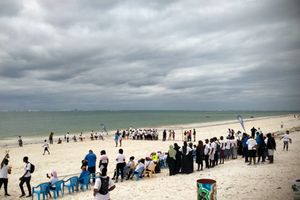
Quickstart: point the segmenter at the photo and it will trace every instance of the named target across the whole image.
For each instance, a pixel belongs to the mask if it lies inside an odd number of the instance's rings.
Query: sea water
[[[93,130],[98,131],[102,129],[101,124],[104,124],[107,130],[125,129],[130,127],[134,128],[151,127],[167,127],[171,125],[212,122],[216,121],[235,120],[238,114],[242,115],[245,119],[247,118],[283,115],[296,113],[295,112],[275,111],[63,111],[51,112],[39,111],[37,112],[0,112],[0,139],[6,139],[15,138],[20,135],[24,137],[33,137],[48,136],[50,132],[54,132],[55,135],[64,135],[66,132],[75,133],[85,132]]]

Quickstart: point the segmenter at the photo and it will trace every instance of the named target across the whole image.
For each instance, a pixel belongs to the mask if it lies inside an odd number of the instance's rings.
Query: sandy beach
[[[193,200],[197,199],[197,191],[196,180],[202,178],[209,178],[217,180],[217,197],[222,200],[239,199],[243,200],[284,199],[292,199],[293,196],[291,188],[292,181],[300,178],[300,144],[300,136],[299,132],[300,120],[292,115],[287,116],[256,118],[245,121],[245,126],[248,131],[253,127],[259,127],[265,135],[267,133],[281,132],[288,130],[293,130],[290,134],[293,141],[288,152],[282,150],[283,142],[276,138],[277,146],[277,150],[275,153],[274,164],[263,164],[247,166],[241,157],[235,160],[225,161],[225,165],[220,165],[212,169],[207,169],[187,175],[168,176],[168,169],[163,169],[161,173],[157,174],[152,178],[145,178],[140,181],[125,181],[121,183],[116,183],[116,189],[111,192],[111,199],[116,200],[128,199],[132,200],[145,199],[156,199],[165,200],[169,199],[184,200]],[[113,176],[113,171],[115,167],[115,160],[119,147],[115,147],[112,137],[108,137],[103,141],[101,140],[91,141],[87,138],[84,142],[56,144],[50,146],[51,155],[42,155],[43,152],[42,143],[26,145],[22,148],[16,147],[0,147],[0,157],[2,160],[6,149],[10,151],[10,164],[12,167],[12,173],[9,177],[8,191],[12,196],[8,198],[4,197],[3,188],[0,193],[0,199],[16,199],[20,196],[19,181],[19,177],[23,175],[23,164],[22,160],[23,156],[28,156],[30,161],[36,166],[36,170],[32,176],[32,186],[36,186],[40,183],[48,181],[45,174],[51,172],[52,168],[58,172],[58,176],[62,178],[72,174],[80,173],[81,161],[91,148],[99,158],[101,150],[105,149],[110,160],[108,171],[109,176]],[[181,134],[182,128],[196,128],[197,134],[197,140],[202,140],[214,136],[218,137],[227,135],[227,129],[241,130],[240,124],[235,121],[229,121],[227,122],[221,122],[217,125],[213,125],[214,123],[181,125],[173,127],[176,133],[176,141],[181,147],[182,143],[182,138]],[[151,152],[160,151],[167,151],[169,145],[174,143],[174,141],[165,141],[123,140],[123,145],[124,153],[127,159],[133,155],[137,159],[148,156]],[[64,195],[61,199],[77,200],[84,199],[93,199],[92,190],[76,193],[69,195],[66,190]],[[160,139],[163,133],[160,132]],[[283,128],[280,127],[283,122]]]

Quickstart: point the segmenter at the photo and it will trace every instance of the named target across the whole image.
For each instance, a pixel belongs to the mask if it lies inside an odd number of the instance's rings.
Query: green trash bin
[[[216,181],[211,179],[201,179],[197,180],[197,199],[200,200],[217,200],[217,194]]]

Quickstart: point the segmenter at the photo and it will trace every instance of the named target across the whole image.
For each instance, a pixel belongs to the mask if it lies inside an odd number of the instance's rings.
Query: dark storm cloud
[[[23,4],[19,1],[1,1],[0,9],[0,110],[40,109],[45,110],[88,109],[272,109],[300,109],[299,105],[300,93],[298,87],[300,83],[300,23],[300,7],[298,1],[265,0],[261,1],[252,0],[218,1],[135,1],[131,0],[89,1],[39,1],[31,0]]]

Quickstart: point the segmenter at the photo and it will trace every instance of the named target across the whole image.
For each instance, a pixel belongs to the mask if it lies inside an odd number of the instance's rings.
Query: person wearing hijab
[[[49,177],[50,181],[50,190],[55,190],[56,188],[56,182],[58,182],[59,178],[58,180],[57,172],[54,170],[52,170],[50,177],[48,173],[46,175],[48,179]],[[49,190],[49,193],[48,193],[51,198],[51,194]]]
[[[176,174],[180,172],[181,168],[181,159],[182,153],[181,153],[179,145],[176,143],[174,143],[174,148],[176,151],[176,155],[175,166],[175,170]]]
[[[176,174],[176,151],[173,146],[174,145],[170,145],[169,147],[167,161],[169,168],[169,175],[171,176]]]
[[[189,165],[190,158],[189,160],[190,156],[190,152],[192,152],[192,149],[188,146],[186,141],[185,140],[181,149],[180,147],[181,154],[182,152],[181,167],[181,173],[185,173],[187,174],[191,173],[190,164]]]
[[[201,170],[203,170],[203,166],[204,150],[204,146],[202,141],[200,140],[198,141],[198,145],[196,149],[196,162],[198,166],[197,169],[198,172],[200,170],[200,166],[201,166]]]

